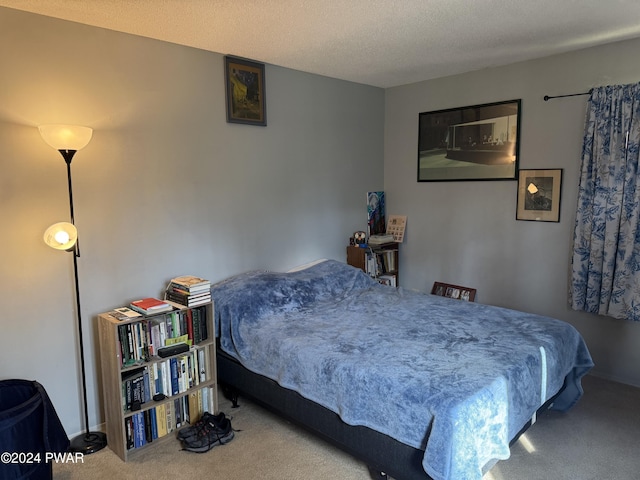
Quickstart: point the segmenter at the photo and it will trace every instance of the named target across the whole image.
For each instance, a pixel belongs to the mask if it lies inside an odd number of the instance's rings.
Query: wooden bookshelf
[[[186,415],[193,424],[204,411],[218,413],[215,334],[213,322],[213,303],[191,308],[167,301],[174,307],[174,311],[120,321],[108,312],[99,315],[100,362],[102,371],[102,387],[104,400],[108,446],[124,461],[140,452],[161,442],[170,441],[178,442],[175,432],[187,425]],[[194,340],[189,351],[163,358],[157,355],[157,350],[161,345],[154,345],[152,340],[158,340],[157,333],[162,323],[187,327],[190,318],[203,313],[205,317],[203,323],[206,329],[206,338],[202,338],[202,329],[198,327],[198,333],[184,331]],[[128,377],[138,378],[141,370],[146,398],[138,405],[135,401],[131,405],[132,394],[127,392],[127,387],[135,386]],[[144,419],[145,428],[149,424],[150,434],[145,430],[145,440],[132,448],[131,425]],[[180,383],[176,391],[172,376],[161,375],[163,365],[170,370],[171,365],[186,366],[181,372]],[[152,398],[159,388],[168,394],[166,398],[156,401]],[[136,356],[131,351],[132,343],[127,336],[128,346],[122,346],[125,332],[131,335]],[[180,415],[180,427],[175,424],[177,411]],[[160,436],[164,431],[161,422],[167,427],[166,434]],[[167,413],[163,417],[159,415],[163,410]],[[157,438],[152,438],[155,430]]]
[[[354,246],[353,245],[347,246],[347,262],[348,264],[361,269],[380,282],[388,285],[397,287],[399,285],[398,278],[399,271],[398,266],[399,252],[398,243],[394,242],[378,245],[370,245],[366,247]]]

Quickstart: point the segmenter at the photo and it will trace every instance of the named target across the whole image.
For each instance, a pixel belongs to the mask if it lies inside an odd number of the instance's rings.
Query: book
[[[140,317],[142,317],[142,314],[131,309],[127,307],[121,307],[119,308],[115,308],[113,311],[109,312],[110,315],[117,319],[121,321],[128,320]]]
[[[165,291],[166,295],[172,294],[173,295],[185,297],[197,297],[210,296],[210,288],[208,288],[198,291],[193,292],[183,289],[172,284],[169,284]]]
[[[158,439],[159,438],[164,436],[168,434],[167,428],[167,418],[166,407],[165,403],[160,403],[156,408],[156,427]]]
[[[175,428],[178,429],[182,426],[183,418],[183,416],[182,403],[180,399],[175,399],[173,402],[174,406],[173,413],[173,417],[175,424]]]
[[[159,435],[157,427],[157,415],[156,408],[152,408],[149,410],[150,416],[150,420],[151,434],[152,440],[153,440],[157,439]]]
[[[369,245],[380,245],[388,243],[393,243],[394,241],[394,236],[391,234],[375,234],[377,235],[372,235],[370,236],[368,241]]]
[[[158,313],[172,311],[173,307],[169,304],[161,300],[150,297],[145,298],[131,302],[130,308],[140,313],[148,315]]]
[[[166,290],[166,295],[174,295],[179,297],[192,298],[210,297],[211,293],[209,288],[201,291],[195,292],[191,292],[169,285]]]
[[[133,421],[133,417],[130,417],[125,419],[126,438],[126,446],[127,450],[134,448],[134,444]]]
[[[176,395],[180,392],[179,388],[178,369],[178,361],[175,357],[168,360],[170,366],[169,371],[171,386],[171,395]]]
[[[184,305],[188,307],[192,307],[205,304],[210,302],[212,297],[209,293],[202,295],[195,296],[191,295],[184,295],[180,294],[170,291],[166,292],[166,299],[170,301]]]
[[[143,412],[145,443],[149,443],[153,441],[152,427],[151,422],[151,410],[146,410]]]
[[[171,386],[170,373],[170,369],[169,360],[165,360],[160,365],[160,374],[162,381],[162,388],[161,393],[168,397],[172,395]]]
[[[198,404],[198,394],[195,392],[189,394],[188,399],[189,423],[194,424],[200,419],[201,413]]]
[[[193,275],[184,275],[177,277],[173,278],[170,282],[176,285],[181,286],[186,290],[193,292],[197,290],[201,290],[206,289],[210,287],[210,281]]]
[[[198,374],[199,382],[206,382],[206,357],[205,359],[206,350],[205,348],[201,348],[197,350],[198,358]]]
[[[171,433],[176,429],[175,416],[175,407],[173,401],[165,402],[165,407],[167,426],[167,433]]]
[[[179,293],[195,295],[200,294],[207,293],[210,289],[210,283],[204,284],[194,287],[187,287],[183,285],[174,283],[172,280],[167,286],[167,290],[175,291]]]
[[[133,415],[133,425],[134,447],[137,448],[142,447],[147,443],[145,430],[144,413],[140,412]]]

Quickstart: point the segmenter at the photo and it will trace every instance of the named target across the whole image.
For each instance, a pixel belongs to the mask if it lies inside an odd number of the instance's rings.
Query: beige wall
[[[61,156],[43,142],[35,126],[46,123],[80,124],[94,127],[94,139],[72,161],[76,223],[80,233],[81,256],[79,266],[86,349],[90,423],[94,426],[102,421],[95,323],[95,315],[143,296],[158,296],[172,276],[192,273],[215,281],[249,269],[285,269],[318,258],[344,259],[349,236],[366,225],[366,191],[382,189],[384,90],[266,65],[267,128],[226,123],[222,55],[11,10],[0,7],[0,146],[0,214],[4,227],[0,282],[0,378],[28,378],[40,381],[48,391],[70,436],[83,429],[76,357],[72,257],[45,247],[41,235],[51,223],[69,219],[65,164]]]
[[[567,302],[569,257],[575,211],[581,147],[587,96],[582,96],[544,101],[543,96],[585,92],[595,86],[616,83],[632,83],[640,80],[640,67],[634,60],[640,47],[639,39],[526,62],[394,88],[386,89],[385,132],[385,188],[390,212],[408,215],[406,241],[401,254],[402,282],[406,287],[426,291],[436,280],[478,288],[477,301],[556,317],[571,322],[583,334],[594,357],[596,374],[640,386],[640,324],[571,311]],[[420,183],[416,182],[418,113],[507,100],[522,98],[520,169],[562,168],[563,174],[560,223],[540,223],[515,220],[517,185],[514,181],[437,182]]]

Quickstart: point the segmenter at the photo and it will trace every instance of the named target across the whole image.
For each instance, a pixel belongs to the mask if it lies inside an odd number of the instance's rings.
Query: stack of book
[[[381,245],[394,242],[394,236],[391,234],[378,234],[376,235],[372,235],[369,237],[368,244],[371,245]]]
[[[211,302],[210,281],[194,276],[186,275],[171,279],[165,293],[165,299],[190,307],[196,306]]]
[[[153,315],[159,313],[171,311],[174,310],[172,306],[164,301],[149,297],[131,302],[130,308],[136,311],[145,315]]]

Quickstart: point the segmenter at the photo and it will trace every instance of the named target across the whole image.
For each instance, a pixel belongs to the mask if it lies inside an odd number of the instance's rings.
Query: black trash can
[[[69,440],[54,408],[44,388],[36,381],[15,379],[0,381],[0,456],[0,480],[52,480],[52,463],[47,461],[47,453],[63,453],[69,449]]]

